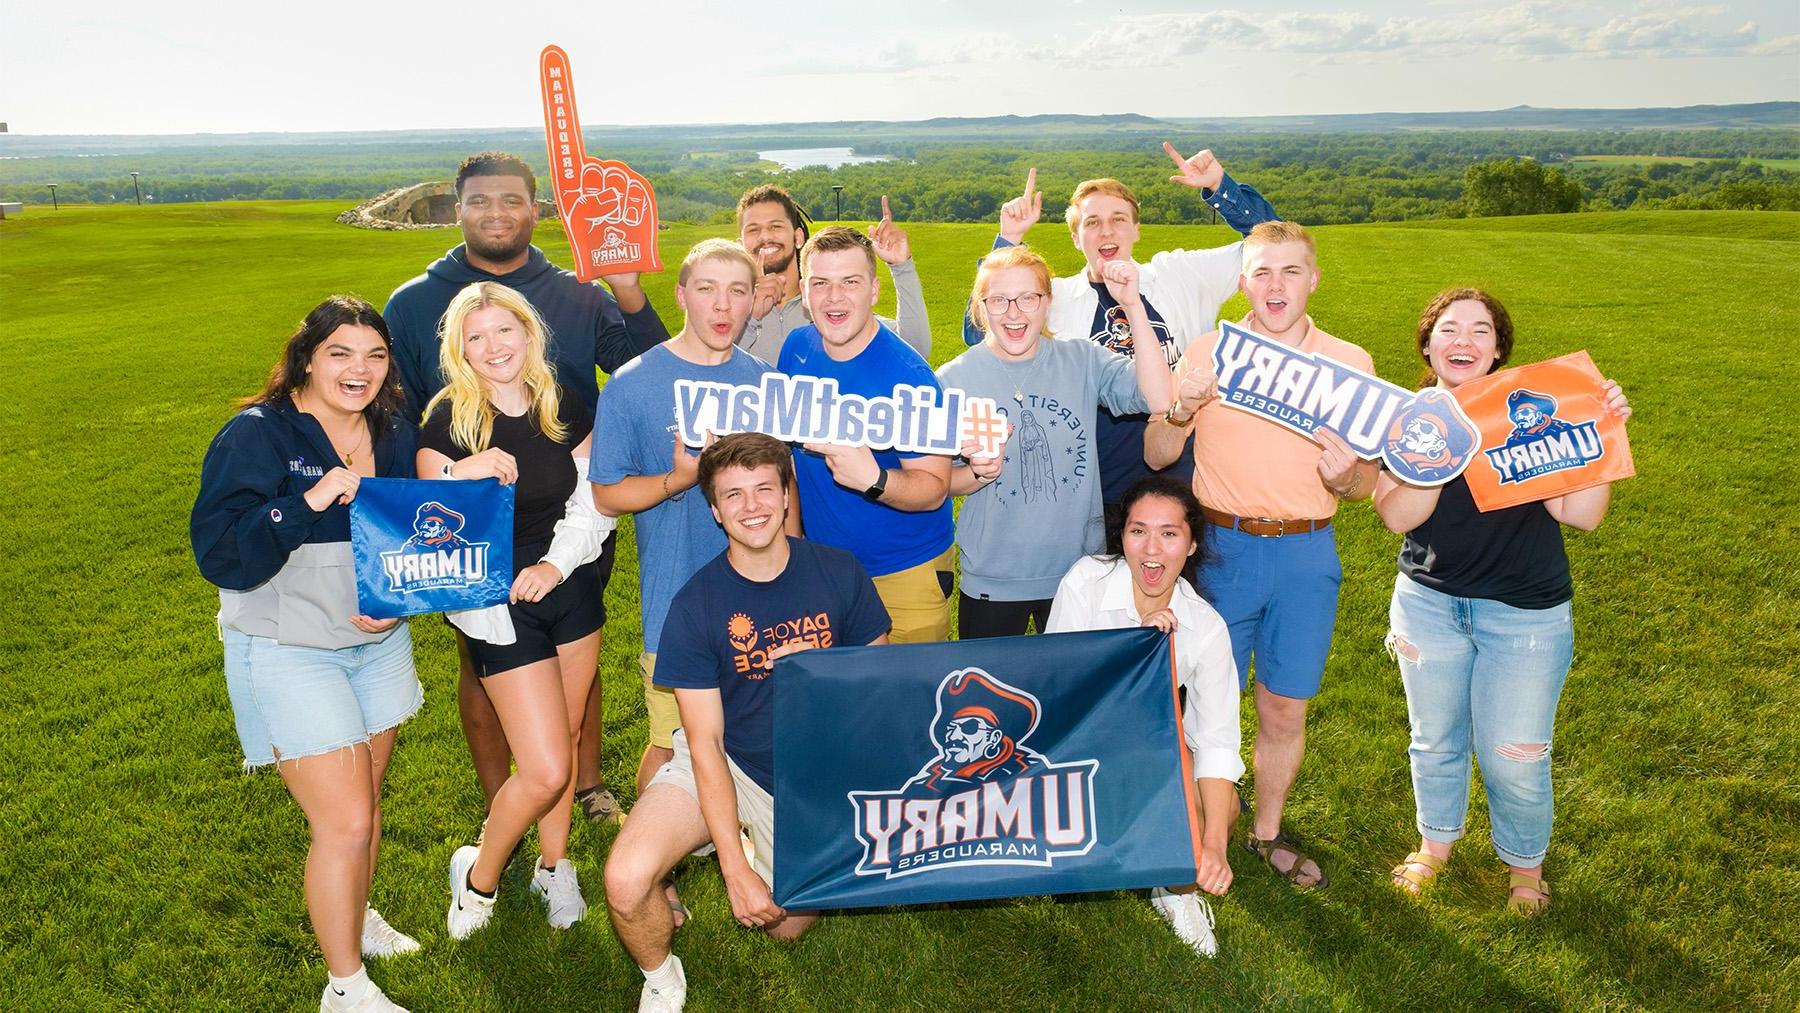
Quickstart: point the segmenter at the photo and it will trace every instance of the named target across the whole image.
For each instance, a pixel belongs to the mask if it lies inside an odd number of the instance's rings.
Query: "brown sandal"
[[[1321,865],[1302,851],[1285,832],[1278,832],[1276,836],[1266,840],[1257,838],[1252,831],[1244,845],[1250,852],[1263,860],[1292,886],[1302,890],[1320,889],[1327,885],[1328,879]],[[1286,871],[1276,865],[1273,857],[1276,851],[1287,851],[1296,857]],[[1317,882],[1303,883],[1299,881],[1308,874],[1303,868],[1310,861],[1318,873]]]
[[[1447,860],[1422,851],[1416,851],[1408,855],[1404,861],[1391,870],[1390,877],[1395,887],[1413,896],[1420,896],[1428,886],[1446,866]],[[1429,871],[1421,873],[1415,866],[1422,867]]]
[[[1529,918],[1536,917],[1545,913],[1550,905],[1551,888],[1547,881],[1541,878],[1515,872],[1509,875],[1509,892],[1507,904],[1508,911]],[[1516,896],[1511,891],[1525,888],[1542,895],[1538,897]]]

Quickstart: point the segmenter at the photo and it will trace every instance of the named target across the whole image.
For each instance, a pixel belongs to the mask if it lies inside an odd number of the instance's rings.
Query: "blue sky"
[[[570,52],[584,123],[755,122],[1068,112],[1227,116],[1490,109],[1515,105],[1615,107],[1800,100],[1800,2],[1775,0],[1728,3],[1434,0],[1411,4],[1271,0],[1196,11],[1195,3],[1083,0],[863,3],[796,0],[780,5],[667,1],[546,4],[313,0],[263,11],[242,3],[151,4],[93,0],[78,4],[8,4],[6,52],[0,60],[0,116],[17,133],[152,133],[531,126],[539,122],[535,54],[550,41]]]

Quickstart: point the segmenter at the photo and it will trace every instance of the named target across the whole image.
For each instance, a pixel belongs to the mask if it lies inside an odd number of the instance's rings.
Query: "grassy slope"
[[[1416,371],[1408,334],[1418,307],[1445,284],[1487,284],[1507,299],[1520,326],[1521,362],[1585,347],[1633,396],[1637,469],[1600,532],[1570,537],[1578,591],[1578,651],[1556,744],[1559,826],[1549,868],[1559,898],[1552,918],[1527,927],[1498,911],[1504,884],[1477,804],[1471,838],[1426,904],[1396,897],[1383,874],[1413,844],[1404,707],[1395,671],[1380,649],[1396,541],[1358,506],[1339,525],[1346,580],[1336,646],[1289,825],[1316,847],[1334,882],[1320,895],[1296,895],[1236,851],[1239,885],[1218,909],[1222,958],[1196,963],[1137,898],[1115,895],[833,917],[798,947],[782,948],[736,928],[716,874],[691,862],[681,884],[698,917],[680,936],[697,1009],[961,1005],[972,991],[1003,1007],[1795,1008],[1799,975],[1799,735],[1795,730],[1797,497],[1782,419],[1791,396],[1773,338],[1800,330],[1800,216],[1723,212],[1601,215],[1320,229],[1325,280],[1313,306],[1322,325],[1369,348],[1387,378],[1406,384]],[[305,825],[273,776],[241,777],[211,620],[215,599],[189,558],[184,526],[201,453],[235,397],[255,388],[287,329],[323,293],[351,289],[377,300],[453,242],[452,233],[368,233],[332,224],[333,205],[300,203],[62,210],[0,225],[0,429],[0,530],[16,555],[0,572],[14,618],[0,626],[4,863],[0,865],[0,1004],[7,1008],[309,1008],[323,973],[299,898]],[[623,1008],[640,981],[604,923],[598,869],[611,834],[578,827],[574,850],[596,910],[575,931],[551,935],[516,871],[507,882],[496,929],[457,947],[442,932],[444,860],[474,833],[481,806],[453,712],[453,655],[441,622],[415,624],[429,706],[406,730],[391,778],[377,905],[427,944],[424,954],[374,971],[393,995],[417,1008]],[[635,558],[621,551],[605,657],[607,779],[627,787],[644,732],[636,679]],[[980,226],[914,228],[943,361],[959,349],[953,326],[970,266],[992,235]],[[1223,229],[1145,228],[1143,250],[1224,242]],[[1034,235],[1064,271],[1078,263],[1057,224]],[[677,227],[664,237],[671,260],[703,231]],[[650,280],[653,300],[672,309],[668,273]]]

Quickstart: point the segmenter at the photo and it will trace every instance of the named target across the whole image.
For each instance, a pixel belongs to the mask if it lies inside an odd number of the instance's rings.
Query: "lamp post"
[[[845,186],[833,184],[832,188],[836,196],[836,213],[835,220],[841,220],[842,214],[842,194]]]
[[[51,194],[53,202],[53,210],[59,210],[59,205],[57,201],[56,192],[58,184],[46,184]]]
[[[133,178],[134,192],[136,199],[136,203],[140,206],[142,202],[141,193],[138,180],[140,173],[136,171],[133,171],[128,174]]]

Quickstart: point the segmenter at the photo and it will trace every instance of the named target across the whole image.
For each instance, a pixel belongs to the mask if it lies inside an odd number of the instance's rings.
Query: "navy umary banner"
[[[781,660],[775,670],[775,901],[799,910],[912,904],[1174,885],[1195,881],[1198,829],[1186,754],[1181,746],[1169,638],[1153,629],[1134,629],[801,652]]]
[[[358,608],[374,619],[489,606],[506,602],[513,578],[514,489],[491,479],[472,481],[363,478],[350,505],[352,546],[356,569]]]

